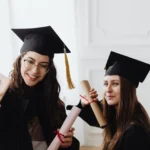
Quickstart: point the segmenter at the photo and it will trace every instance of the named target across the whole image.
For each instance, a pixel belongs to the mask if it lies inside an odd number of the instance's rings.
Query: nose
[[[106,90],[108,92],[112,92],[112,87],[109,83]]]
[[[39,68],[38,65],[36,65],[31,69],[32,73],[36,73],[39,72]]]

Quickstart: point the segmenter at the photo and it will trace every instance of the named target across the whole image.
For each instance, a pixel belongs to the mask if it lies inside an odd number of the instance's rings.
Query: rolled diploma
[[[59,131],[62,135],[63,134],[68,133],[74,122],[78,116],[81,111],[81,109],[75,106],[74,105],[70,112],[68,116],[66,118]],[[61,142],[57,136],[57,134],[48,148],[47,150],[58,150],[58,149],[60,146]]]
[[[97,103],[95,102],[93,102],[90,104],[93,111],[98,122],[101,128],[101,126],[103,126],[107,125],[106,119],[105,118],[102,113],[102,112],[99,107]],[[91,88],[89,82],[87,80],[83,80],[82,82],[81,80],[81,84],[87,97],[90,103],[91,100],[92,102],[92,98],[89,96],[89,92]]]

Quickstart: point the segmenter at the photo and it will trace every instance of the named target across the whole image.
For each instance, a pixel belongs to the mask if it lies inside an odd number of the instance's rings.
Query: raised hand
[[[90,89],[89,94],[89,95],[92,99],[93,101],[97,101],[98,99],[97,100],[98,95],[96,90],[94,88]],[[89,104],[90,104],[88,99],[85,95],[81,96],[80,94],[82,107],[84,107]]]

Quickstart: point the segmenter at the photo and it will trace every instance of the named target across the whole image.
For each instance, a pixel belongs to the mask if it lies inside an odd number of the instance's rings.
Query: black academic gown
[[[121,137],[117,144],[117,148],[114,150],[150,150],[150,134],[145,131],[143,127],[133,124],[135,125],[131,125],[127,126],[123,132]],[[85,122],[92,126],[99,127],[100,127],[98,122],[97,121],[95,116],[89,104],[88,106],[84,107],[79,115]],[[67,109],[71,109],[73,107],[71,106],[67,106]],[[98,104],[101,109],[102,107],[99,102]]]
[[[14,91],[9,89],[6,93],[2,100],[0,104],[0,150],[33,150],[31,141],[31,137],[29,133],[27,123],[27,119],[30,119],[28,114],[32,113],[30,117],[37,116],[40,121],[42,130],[44,137],[45,140],[47,144],[50,144],[53,139],[56,135],[52,132],[59,127],[57,125],[53,128],[49,128],[47,124],[47,121],[41,112],[43,112],[42,107],[39,107],[38,113],[36,114],[35,113],[34,106],[33,109],[31,105],[35,103],[35,99],[29,99],[18,96]],[[75,138],[73,138],[73,143],[71,147],[65,149],[68,150],[79,150],[79,141]],[[63,122],[65,118],[62,118],[62,124]],[[65,109],[61,110],[65,112]],[[32,112],[29,111],[33,110],[32,111]]]

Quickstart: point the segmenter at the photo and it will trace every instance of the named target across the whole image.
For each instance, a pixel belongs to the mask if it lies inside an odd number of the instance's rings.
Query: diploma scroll
[[[62,135],[63,134],[68,133],[74,122],[78,116],[81,111],[81,109],[75,106],[74,105],[66,119],[65,120],[59,131]],[[59,138],[58,139],[57,134],[54,139],[50,145],[47,150],[58,150],[58,149],[60,146],[61,142]]]
[[[93,111],[98,122],[101,128],[102,127],[103,127],[107,125],[107,123],[105,117],[104,118],[103,114],[98,105],[96,102],[93,102],[91,103],[90,104]],[[81,86],[82,86],[87,97],[89,101],[90,102],[92,101],[92,99],[89,95],[89,92],[91,88],[89,82],[87,80],[83,80],[82,82],[81,80]]]
[[[7,77],[4,75],[0,73],[0,103],[7,90],[11,82],[11,80]]]

